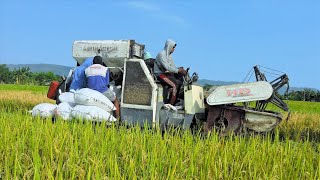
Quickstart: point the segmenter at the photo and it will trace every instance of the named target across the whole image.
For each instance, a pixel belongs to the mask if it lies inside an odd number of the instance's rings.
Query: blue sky
[[[80,0],[32,1],[0,0],[0,64],[47,63],[74,66],[76,61],[72,58],[72,44],[74,40],[133,39],[140,43],[145,44],[147,49],[154,57],[163,47],[166,39],[171,38],[177,42],[177,47],[173,57],[177,66],[191,67],[191,71],[197,71],[200,78],[229,81],[242,81],[253,65],[259,65],[286,72],[289,76],[291,86],[320,88],[320,1],[271,0],[265,1],[250,0],[236,1],[123,1],[92,0],[88,1]]]

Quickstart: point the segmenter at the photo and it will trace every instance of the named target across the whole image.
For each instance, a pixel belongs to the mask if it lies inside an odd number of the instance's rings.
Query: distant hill
[[[218,81],[203,79],[199,79],[197,82],[202,85],[208,84],[209,85],[213,85],[217,86],[226,85],[236,84],[240,82],[230,81]]]
[[[48,64],[19,64],[15,65],[11,64],[6,64],[6,65],[11,71],[15,69],[18,69],[24,67],[29,67],[32,73],[33,72],[48,72],[50,71],[54,73],[55,74],[59,75],[63,75],[67,76],[69,72],[69,70],[73,67],[64,66],[60,65]]]
[[[69,72],[69,70],[73,67],[64,66],[60,65],[48,64],[19,64],[15,65],[11,64],[7,64],[7,67],[11,70],[17,69],[23,67],[30,67],[30,70],[33,72],[48,72],[50,71],[58,75],[63,75],[67,76]],[[242,83],[241,82],[231,81],[208,80],[209,79],[199,79],[198,82],[199,84],[204,85],[206,84],[218,86],[225,85],[229,85],[238,83]],[[318,91],[319,90],[314,88],[298,87],[290,87],[289,92],[296,91],[302,91],[305,89],[310,89],[316,91]],[[280,89],[280,91],[281,94],[285,94],[284,93],[286,89],[284,88]]]

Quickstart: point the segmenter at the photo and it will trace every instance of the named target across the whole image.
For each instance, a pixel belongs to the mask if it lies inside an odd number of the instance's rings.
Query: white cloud
[[[187,25],[187,23],[184,18],[174,14],[166,12],[165,9],[160,6],[160,5],[152,3],[145,1],[131,1],[126,4],[129,6],[129,7],[144,11],[148,12],[151,15],[157,18],[168,21],[169,22],[177,23],[181,25]]]

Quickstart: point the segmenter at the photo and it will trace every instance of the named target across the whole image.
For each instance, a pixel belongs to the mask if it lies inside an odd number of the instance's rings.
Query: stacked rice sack
[[[47,103],[43,103],[38,105],[33,108],[32,113],[33,116],[39,116],[43,118],[51,117],[56,116],[60,117],[65,120],[69,120],[73,118],[77,118],[85,120],[96,121],[102,122],[103,121],[114,122],[118,120],[113,116],[110,113],[116,109],[113,103],[105,96],[101,93],[97,91],[88,88],[84,88],[74,92],[65,92],[59,95],[59,100],[62,102],[58,105],[55,105]]]

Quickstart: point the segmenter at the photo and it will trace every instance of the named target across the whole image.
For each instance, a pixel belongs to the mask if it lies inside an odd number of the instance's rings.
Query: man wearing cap
[[[145,52],[143,56],[143,58],[149,70],[149,71],[153,73],[154,65],[154,63],[155,59],[153,58],[152,57],[150,53],[149,52]]]
[[[146,60],[153,58],[152,57],[150,53],[151,52],[145,52],[143,57],[145,61]]]
[[[174,105],[176,101],[178,94],[180,88],[182,84],[175,76],[179,74],[180,75],[185,75],[188,73],[182,67],[178,68],[174,65],[173,59],[171,54],[175,51],[176,44],[173,40],[169,39],[168,39],[165,44],[165,45],[164,49],[160,52],[158,53],[154,66],[154,73],[160,81],[165,83],[171,87],[172,91],[171,97],[169,103],[172,105]]]
[[[93,64],[87,68],[85,70],[85,74],[87,78],[87,87],[94,90],[98,91],[106,96],[109,100],[113,102],[116,108],[116,113],[115,111],[116,118],[120,118],[120,110],[119,103],[114,92],[108,88],[110,80],[109,74],[110,74],[108,69],[103,62],[101,56],[95,56],[93,59]]]

